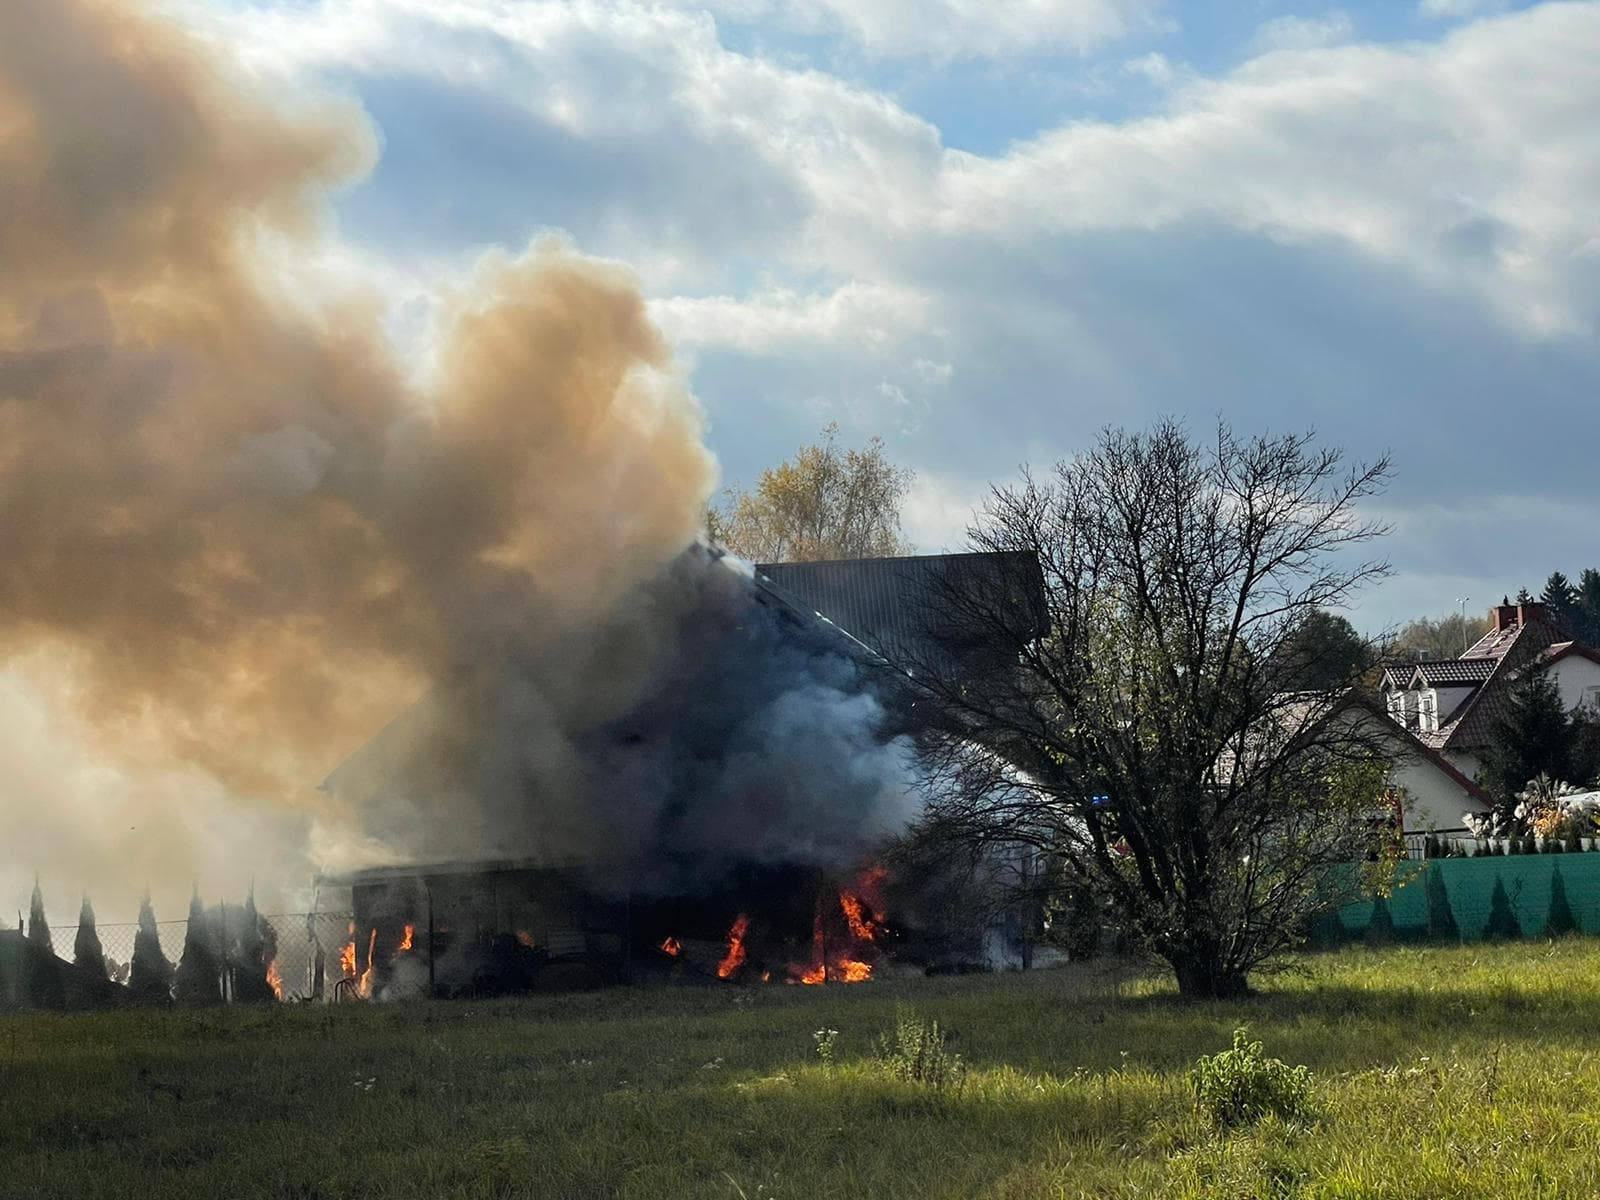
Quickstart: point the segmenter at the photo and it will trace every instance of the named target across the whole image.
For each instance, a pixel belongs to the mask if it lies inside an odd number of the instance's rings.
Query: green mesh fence
[[[1399,864],[1394,888],[1387,897],[1374,897],[1350,903],[1323,917],[1308,933],[1311,944],[1324,946],[1359,941],[1473,941],[1522,937],[1535,938],[1575,932],[1600,933],[1600,853],[1562,854],[1558,853],[1407,861]]]

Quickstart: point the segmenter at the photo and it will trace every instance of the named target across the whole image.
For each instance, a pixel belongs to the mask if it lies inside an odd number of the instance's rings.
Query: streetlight
[[[1456,602],[1460,608],[1461,622],[1463,637],[1463,656],[1470,647],[1469,634],[1465,614],[1466,606],[1471,597],[1456,597]]]

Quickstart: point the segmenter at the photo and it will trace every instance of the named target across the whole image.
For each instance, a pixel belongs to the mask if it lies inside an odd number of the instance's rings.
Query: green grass
[[[1600,941],[1439,950],[1352,951],[1310,958],[1245,1001],[1185,1007],[1158,984],[1122,985],[1083,971],[875,983],[852,988],[627,990],[509,1002],[0,1018],[0,1194],[7,1197],[382,1198],[601,1197],[795,1200],[831,1197],[1319,1197],[1583,1197],[1600,1195]],[[1198,1056],[1224,1048],[1241,1022],[1275,1055],[1314,1071],[1317,1123],[1219,1132],[1194,1112],[1183,1077]],[[893,1079],[873,1061],[878,1035],[892,1025],[900,1001],[951,1029],[970,1070],[957,1095]],[[813,1031],[839,1030],[831,1067],[818,1060]]]

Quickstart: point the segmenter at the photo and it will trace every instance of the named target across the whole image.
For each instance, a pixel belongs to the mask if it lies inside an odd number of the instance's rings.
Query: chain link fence
[[[266,941],[275,947],[272,959],[277,968],[273,973],[284,1000],[301,1000],[330,995],[334,983],[340,976],[340,950],[351,941],[351,914],[343,912],[265,914],[260,918],[271,932]],[[108,976],[116,983],[127,984],[139,927],[137,923],[96,923],[96,933],[106,961]],[[157,921],[155,927],[163,956],[174,966],[181,960],[188,935],[188,919]],[[73,962],[78,929],[74,926],[51,928],[51,944],[58,959]],[[325,965],[319,977],[318,959]],[[214,928],[214,911],[207,916]],[[227,966],[227,948],[222,953]]]

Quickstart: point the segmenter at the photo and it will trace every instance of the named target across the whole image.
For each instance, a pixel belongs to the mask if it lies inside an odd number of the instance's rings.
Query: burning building
[[[478,677],[441,686],[353,755],[323,785],[364,813],[372,836],[406,846],[405,861],[325,875],[317,882],[322,904],[352,913],[347,942],[327,952],[345,989],[361,995],[512,991],[668,975],[794,983],[853,982],[868,978],[892,942],[881,869],[873,866],[873,850],[905,826],[919,804],[912,759],[919,723],[927,719],[901,684],[908,669],[961,669],[993,652],[956,622],[942,599],[953,585],[981,588],[1037,611],[1037,566],[1022,555],[974,554],[750,566],[699,544],[638,595],[636,602],[664,615],[655,681],[635,702],[592,723],[548,729],[549,707],[526,702],[540,682],[525,675]],[[486,724],[479,733],[457,723],[460,714],[476,712]]]

